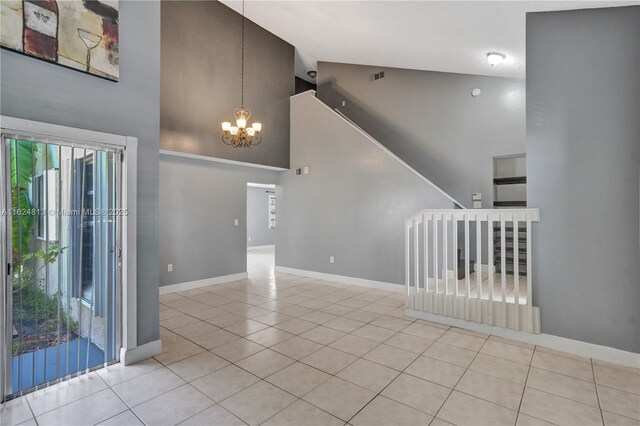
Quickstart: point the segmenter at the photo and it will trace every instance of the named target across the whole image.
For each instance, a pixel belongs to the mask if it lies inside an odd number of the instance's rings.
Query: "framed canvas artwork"
[[[4,48],[70,68],[115,81],[119,79],[119,36],[118,21],[119,9],[118,0],[0,0],[0,46]]]

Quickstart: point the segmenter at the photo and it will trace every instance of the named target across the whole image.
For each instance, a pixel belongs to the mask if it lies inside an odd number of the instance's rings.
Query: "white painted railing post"
[[[507,303],[506,298],[507,294],[506,259],[506,239],[505,235],[506,233],[506,229],[505,214],[500,214],[500,235],[501,247],[500,251],[501,259],[501,304],[502,302],[501,322],[503,327],[507,327]]]
[[[443,220],[443,230],[442,234],[443,242],[443,257],[444,291],[443,302],[445,302],[446,296],[449,292],[448,285],[449,287],[448,261],[448,218],[446,214],[443,214],[442,218]],[[447,304],[443,303],[443,316],[448,314]]]
[[[519,285],[520,281],[519,276],[519,221],[514,217],[513,226],[513,231],[512,235],[514,248],[514,258],[513,262],[514,278],[514,294],[515,312],[514,316],[515,320],[515,329],[520,329],[520,321],[519,317],[520,313],[520,290]]]
[[[532,263],[531,240],[531,220],[527,218],[526,227],[526,245],[527,249],[526,253],[527,259],[527,305],[530,309],[532,306]],[[533,317],[529,315],[528,320],[528,331],[531,332],[533,331]]]
[[[437,307],[437,300],[439,291],[438,268],[439,270],[438,261],[438,225],[437,216],[433,215],[433,266],[435,286],[434,303]]]
[[[429,260],[428,262],[429,257],[428,252],[429,254],[428,248],[429,244],[428,221],[428,216],[426,213],[422,215],[423,221],[423,237],[424,239],[423,244],[424,256],[423,254],[424,264],[424,281],[425,297],[429,290]]]
[[[419,224],[418,220],[419,216],[414,216],[413,223],[414,247],[415,265],[414,263],[415,289],[416,299],[420,292],[420,272],[420,262],[419,239]]]
[[[458,221],[455,212],[452,216],[452,222],[453,232],[452,236],[453,248],[453,271],[454,293],[453,314],[455,318],[457,316],[458,308],[458,268],[459,267],[458,262]]]
[[[495,273],[494,268],[493,230],[494,222],[494,217],[490,214],[487,215],[488,230],[487,235],[488,265],[488,298],[489,302],[488,306],[490,322],[491,325],[495,325],[495,321],[493,309],[493,305],[494,277]]]
[[[481,323],[482,315],[482,298],[483,294],[482,287],[482,265],[481,261],[482,257],[481,252],[481,241],[482,243],[481,234],[482,223],[478,213],[476,213],[476,261],[475,265],[476,281],[477,282],[476,286],[477,306],[476,304],[477,312],[477,321]]]
[[[405,222],[405,284],[406,288],[407,304],[409,303],[410,289],[410,229],[410,221],[408,218]]]
[[[468,214],[464,213],[464,224],[465,246],[465,320],[469,321],[470,287],[470,244],[469,223],[469,219]]]

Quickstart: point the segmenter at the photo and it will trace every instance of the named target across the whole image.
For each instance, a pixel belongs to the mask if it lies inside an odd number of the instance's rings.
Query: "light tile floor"
[[[274,273],[272,251],[250,251],[250,279],[161,296],[161,330],[164,352],[159,356],[125,368],[117,365],[44,389],[2,405],[1,425],[33,424],[48,425],[98,424],[121,425],[258,425],[516,425],[607,425],[640,424],[640,370],[621,366],[406,317],[404,313],[402,294]]]

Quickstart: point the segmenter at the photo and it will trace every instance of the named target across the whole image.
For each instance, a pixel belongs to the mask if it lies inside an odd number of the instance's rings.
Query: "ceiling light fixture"
[[[245,4],[244,0],[242,2],[242,23],[241,66],[241,107],[233,110],[236,121],[235,127],[229,122],[222,122],[222,131],[223,129],[222,141],[226,144],[235,147],[250,147],[259,144],[262,139],[260,134],[262,129],[261,123],[254,122],[251,127],[247,127],[248,120],[251,115],[251,110],[244,107],[244,46],[245,24],[245,13],[244,8]]]
[[[490,52],[485,56],[487,56],[487,60],[490,65],[493,66],[500,64],[506,57],[504,54],[496,52]]]

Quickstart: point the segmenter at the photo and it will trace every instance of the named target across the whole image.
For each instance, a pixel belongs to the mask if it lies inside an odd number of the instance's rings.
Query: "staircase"
[[[494,249],[493,254],[497,273],[505,270],[507,274],[512,274],[517,273],[522,276],[526,276],[527,266],[527,230],[526,226],[520,226],[514,229],[514,226],[505,226],[504,232],[499,225],[494,225],[493,230]],[[518,262],[514,262],[517,257]],[[504,257],[503,254],[503,246],[504,248]]]

